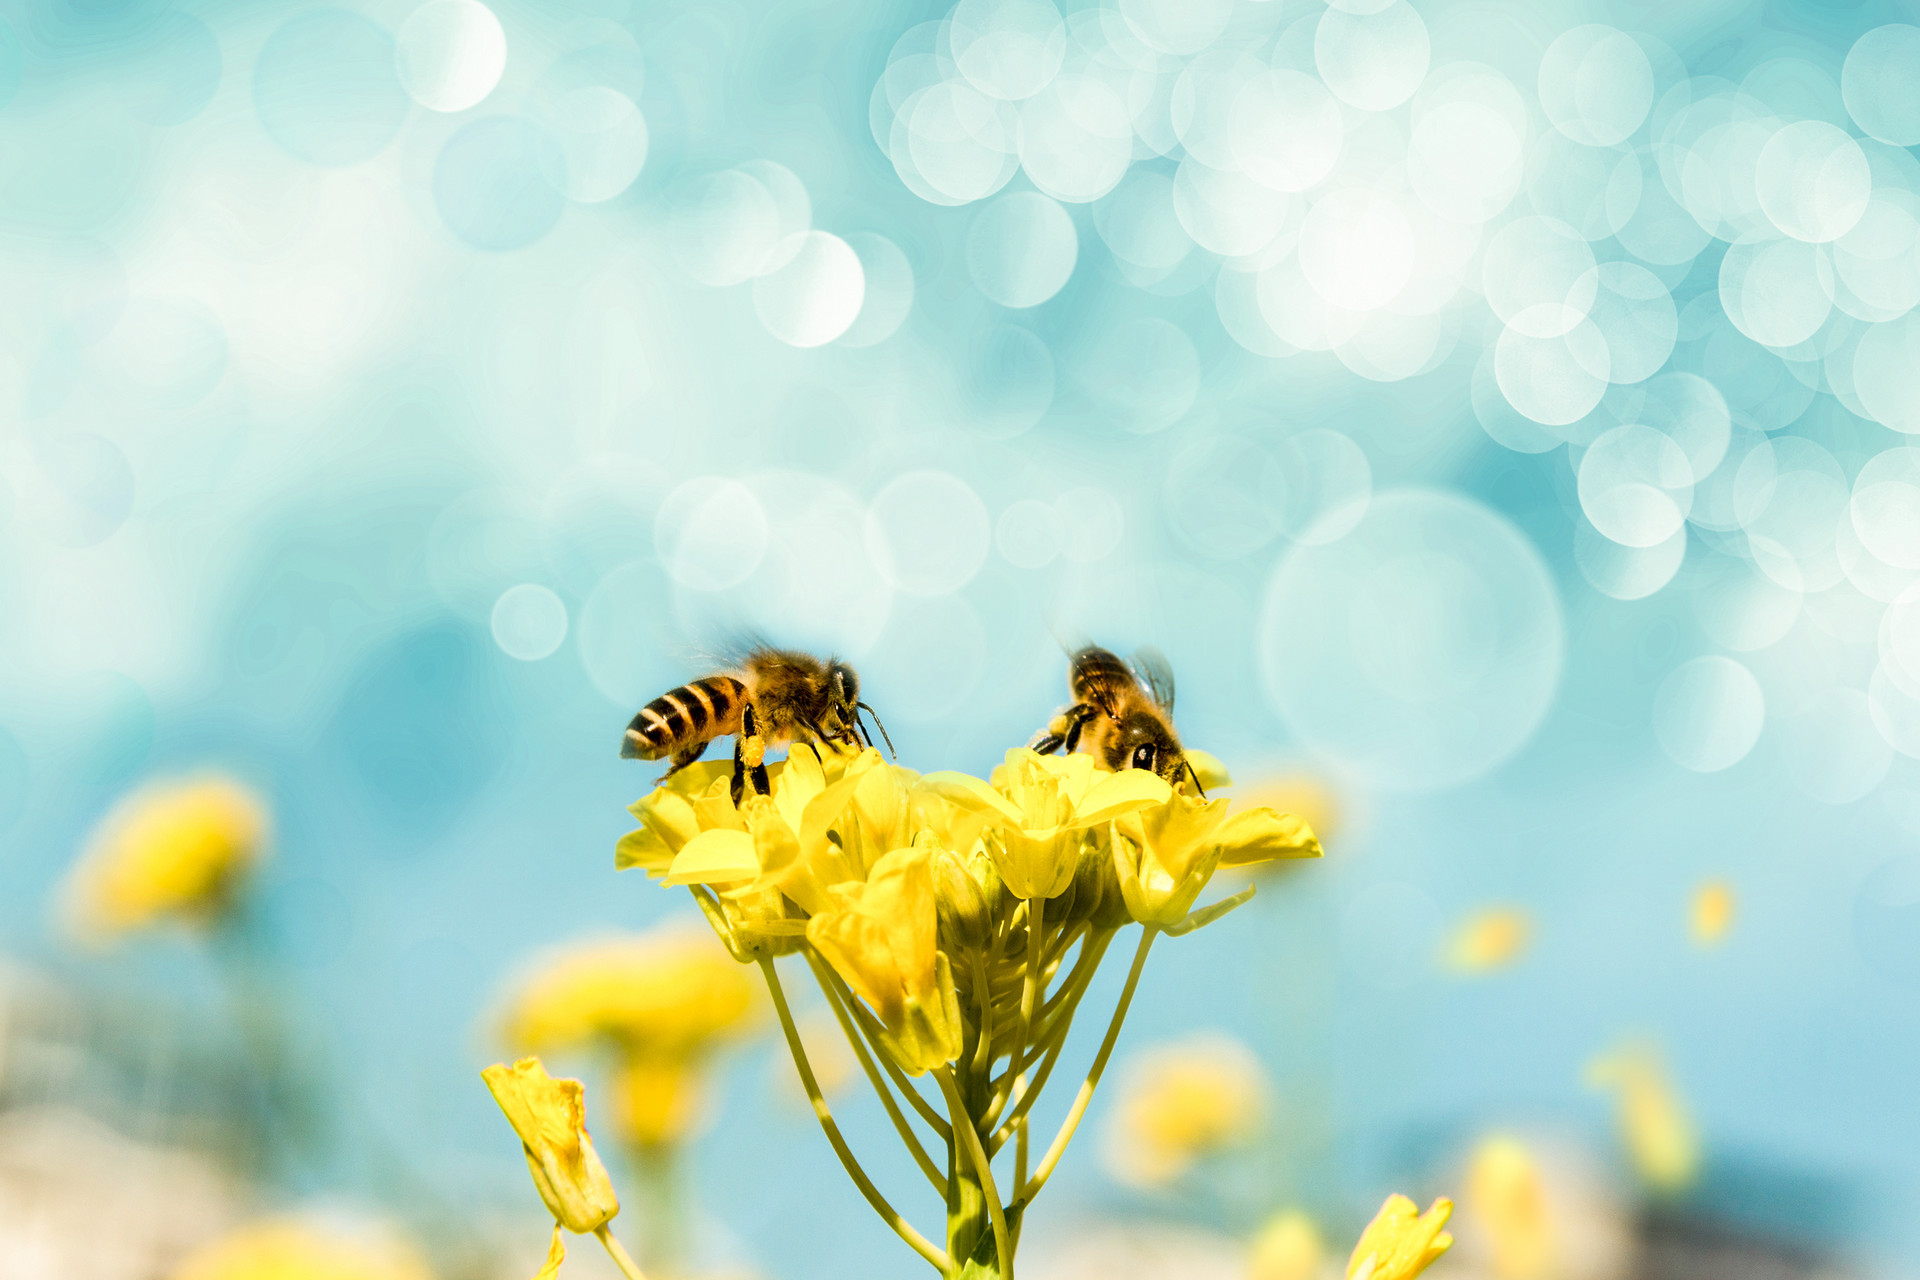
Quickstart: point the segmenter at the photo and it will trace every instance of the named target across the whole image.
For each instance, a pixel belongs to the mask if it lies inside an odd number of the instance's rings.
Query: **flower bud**
[[[583,1087],[578,1080],[551,1078],[537,1058],[527,1057],[509,1067],[501,1063],[484,1069],[482,1075],[522,1142],[534,1183],[557,1223],[576,1233],[592,1232],[618,1213],[618,1202],[606,1171],[584,1127]]]
[[[934,881],[940,946],[952,956],[984,948],[992,936],[992,918],[985,896],[966,863],[950,851],[936,847],[931,852],[931,867]]]

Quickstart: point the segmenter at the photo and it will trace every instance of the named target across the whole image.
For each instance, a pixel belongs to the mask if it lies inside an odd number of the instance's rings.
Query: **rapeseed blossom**
[[[204,928],[223,918],[232,909],[246,880],[264,855],[268,830],[266,806],[251,790],[232,778],[215,775],[147,787],[122,800],[99,825],[71,876],[67,900],[73,926],[84,937],[105,941],[166,921]]]
[[[705,1081],[713,1054],[753,1029],[760,1008],[757,992],[745,973],[707,940],[683,928],[672,927],[649,934],[600,939],[577,944],[546,957],[516,988],[502,1021],[502,1038],[519,1051],[547,1054],[588,1048],[610,1056],[614,1071],[614,1125],[624,1139],[641,1147],[657,1147],[683,1140],[706,1118]]]

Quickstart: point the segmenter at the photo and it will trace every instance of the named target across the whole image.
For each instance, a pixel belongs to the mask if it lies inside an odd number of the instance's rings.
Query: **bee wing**
[[[1164,654],[1156,648],[1144,645],[1132,654],[1132,665],[1136,673],[1145,685],[1156,703],[1169,714],[1173,711],[1175,698],[1175,683],[1172,668]]]
[[[733,622],[717,629],[713,640],[702,647],[702,657],[713,670],[737,672],[743,670],[751,656],[775,648],[766,634],[756,626],[742,622]]]

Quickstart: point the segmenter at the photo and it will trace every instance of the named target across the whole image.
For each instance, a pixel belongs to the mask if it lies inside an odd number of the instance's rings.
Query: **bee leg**
[[[859,720],[859,712],[864,711],[872,718],[875,727],[880,731],[882,738],[886,743],[889,754],[897,759],[897,754],[880,718],[869,705],[859,701],[855,706],[854,720],[855,726],[859,728],[869,747],[874,746],[871,735]]]
[[[770,780],[764,763],[766,743],[757,730],[757,719],[751,702],[743,708],[741,726],[735,740],[734,769],[730,790],[736,808],[741,801],[749,773],[757,795],[770,795]]]
[[[1029,745],[1038,754],[1052,754],[1064,748],[1069,754],[1075,750],[1085,724],[1097,714],[1096,708],[1087,703],[1079,703],[1067,708],[1055,716],[1048,726]]]
[[[1065,750],[1070,754],[1077,750],[1082,734],[1087,724],[1099,714],[1098,708],[1088,703],[1081,703],[1070,707],[1063,717],[1066,722],[1064,741]]]
[[[672,775],[698,761],[706,753],[713,739],[706,739],[689,746],[671,757],[669,770],[661,777],[662,783]]]

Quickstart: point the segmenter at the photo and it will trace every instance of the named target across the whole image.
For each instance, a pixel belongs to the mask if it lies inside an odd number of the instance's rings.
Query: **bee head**
[[[1125,716],[1121,722],[1116,767],[1142,769],[1155,773],[1174,786],[1190,771],[1179,743],[1165,724],[1155,717],[1143,714]]]
[[[852,667],[843,661],[832,659],[827,664],[827,689],[829,706],[847,722],[852,722],[854,709],[859,700],[859,685],[857,676]]]

